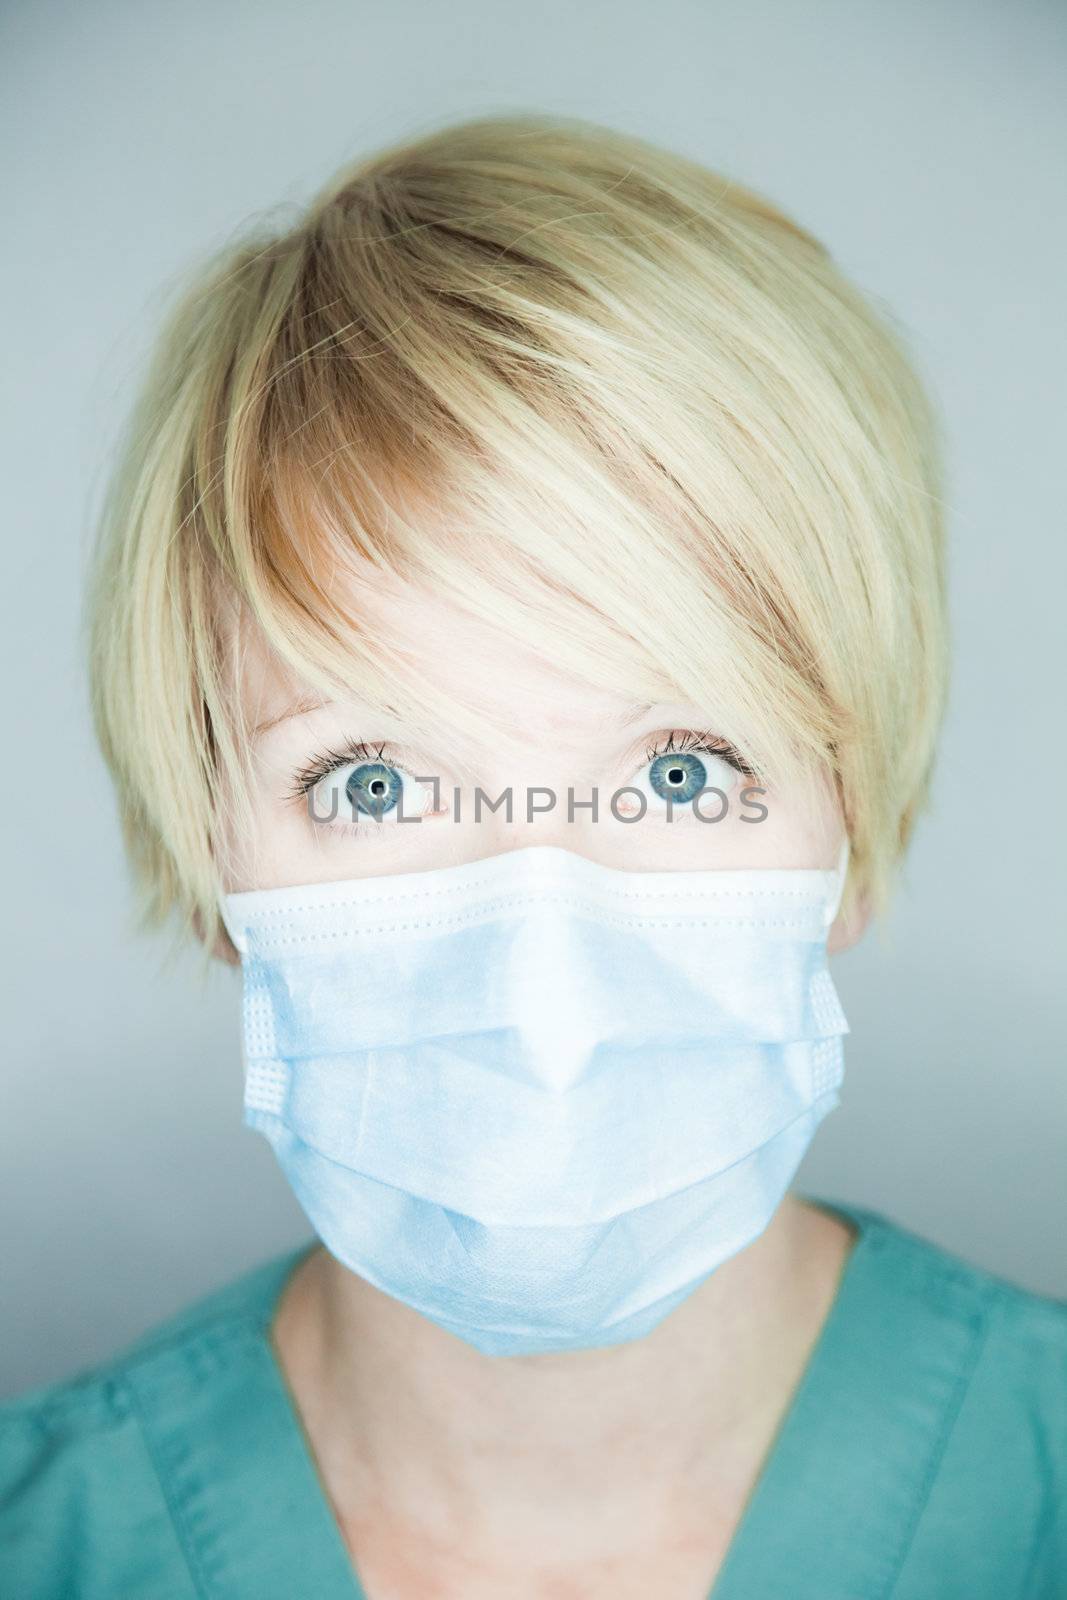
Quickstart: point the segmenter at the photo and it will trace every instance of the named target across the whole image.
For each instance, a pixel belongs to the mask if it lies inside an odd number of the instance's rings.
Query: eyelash
[[[388,747],[388,741],[373,746],[363,741],[345,739],[338,748],[318,750],[294,775],[289,797],[294,802],[304,801],[311,790],[334,770],[347,764],[380,761],[410,776],[414,776],[401,763],[386,759],[383,753]],[[672,730],[646,747],[646,765],[665,753],[709,753],[720,757],[744,776],[754,780],[756,773],[731,743],[708,731]]]
[[[734,746],[724,739],[708,731],[671,730],[666,736],[646,748],[646,761],[650,762],[667,753],[708,753],[720,757],[742,775],[752,779],[756,777],[755,771]]]
[[[341,766],[356,763],[384,761],[383,752],[389,747],[386,741],[374,746],[362,741],[345,738],[338,748],[320,750],[313,755],[306,764],[295,773],[288,797],[295,802],[303,801],[314,787],[332,772]],[[385,763],[399,771],[408,772],[400,763],[389,761]]]

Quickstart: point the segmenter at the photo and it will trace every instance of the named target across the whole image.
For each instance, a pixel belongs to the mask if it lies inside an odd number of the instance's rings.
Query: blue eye
[[[402,775],[394,768],[380,761],[362,763],[353,769],[345,784],[345,795],[353,811],[379,819],[397,806],[403,788]]]
[[[651,763],[648,770],[648,782],[654,793],[663,799],[682,804],[692,801],[708,784],[707,769],[703,761],[696,755],[690,752],[669,752],[656,757]]]
[[[296,773],[291,798],[305,806],[312,822],[365,833],[367,822],[396,824],[432,814],[438,801],[432,784],[419,783],[405,766],[384,759],[383,747],[371,747],[361,742],[349,741],[342,748],[320,752],[304,769]]]
[[[702,795],[714,796],[725,797],[738,783],[742,775],[754,777],[753,770],[732,744],[714,733],[689,730],[673,730],[656,740],[646,750],[646,763],[633,786],[647,796],[647,809],[651,816],[684,817],[694,813],[704,817]]]

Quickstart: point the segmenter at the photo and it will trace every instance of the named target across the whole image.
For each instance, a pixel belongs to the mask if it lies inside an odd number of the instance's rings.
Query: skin
[[[515,1358],[486,1357],[345,1269],[320,1247],[287,1284],[273,1328],[274,1343],[331,1507],[370,1600],[572,1600],[591,1595],[705,1600],[832,1303],[854,1238],[843,1222],[789,1194],[760,1238],[718,1269],[646,1338],[619,1347]],[[353,698],[289,716],[294,704],[319,698],[249,634],[238,693],[252,748],[258,806],[230,838],[228,891],[431,869],[529,845],[559,845],[625,871],[740,867],[833,867],[843,835],[840,809],[831,790],[766,794],[767,822],[742,825],[738,803],[720,825],[663,821],[662,808],[631,824],[559,808],[528,821],[520,802],[510,824],[502,811],[454,823],[447,801],[453,785],[522,794],[527,784],[609,795],[624,784],[647,785],[647,748],[672,730],[715,730],[715,708],[664,704],[623,728],[632,700],[572,680],[422,591],[398,586],[372,601],[381,638],[432,640],[435,682],[484,717],[485,737],[441,729],[437,749],[405,744],[405,732]],[[383,758],[421,775],[441,774],[446,805],[416,826],[316,824],[292,794],[293,776],[318,750],[342,746],[346,736],[389,744]],[[856,942],[868,919],[863,906],[830,930],[831,953]],[[708,781],[736,796],[748,781],[708,756]],[[500,716],[521,730],[521,749],[503,758],[491,728]],[[221,960],[236,959],[224,938],[216,948]],[[404,810],[422,804],[413,787]]]

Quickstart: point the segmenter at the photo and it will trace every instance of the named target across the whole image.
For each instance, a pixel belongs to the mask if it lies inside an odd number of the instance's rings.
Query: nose
[[[484,804],[479,824],[479,834],[487,854],[538,845],[560,847],[582,852],[589,822],[596,820],[599,801],[590,785],[581,788],[570,779],[558,781],[518,782],[511,785],[511,805],[501,804],[492,814]]]

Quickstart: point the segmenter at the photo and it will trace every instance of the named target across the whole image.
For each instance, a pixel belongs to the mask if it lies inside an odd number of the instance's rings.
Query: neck
[[[828,1315],[852,1239],[851,1231],[827,1214],[788,1195],[763,1235],[716,1271],[647,1337],[619,1347],[523,1357],[487,1357],[346,1270],[321,1249],[313,1253],[289,1282],[275,1321],[274,1342],[341,1527],[371,1506],[397,1527],[418,1527],[431,1538],[486,1537],[514,1548],[549,1535],[607,1548],[691,1504],[703,1515],[737,1518]]]

